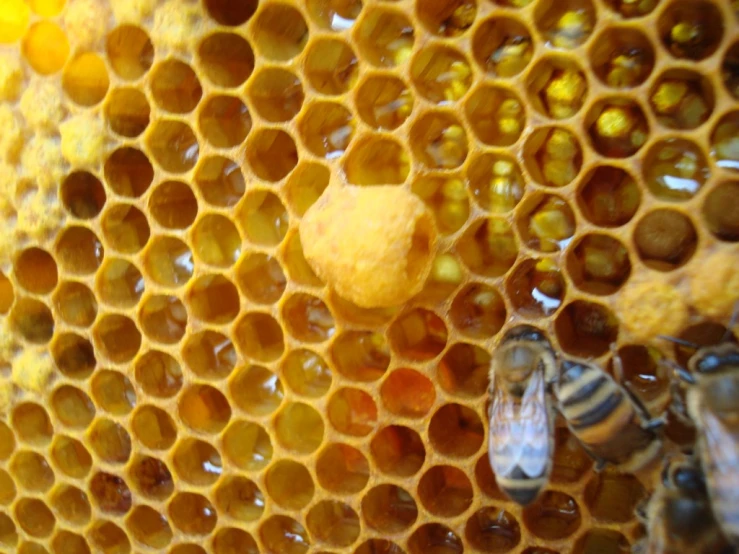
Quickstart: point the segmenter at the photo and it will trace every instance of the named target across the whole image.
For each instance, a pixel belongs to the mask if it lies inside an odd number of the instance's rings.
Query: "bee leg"
[[[642,524],[646,525],[648,520],[647,510],[649,499],[644,500],[637,505],[634,510],[634,513],[637,518]]]
[[[642,554],[646,553],[647,549],[647,538],[643,538],[633,544],[631,552],[633,554]]]

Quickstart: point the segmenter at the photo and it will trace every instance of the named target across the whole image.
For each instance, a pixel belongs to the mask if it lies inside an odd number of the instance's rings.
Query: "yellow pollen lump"
[[[110,4],[116,19],[119,23],[124,23],[129,22],[138,23],[148,16],[153,10],[157,3],[157,0],[110,0]]]
[[[197,33],[198,27],[201,23],[201,14],[196,4],[187,3],[180,0],[171,0],[156,9],[154,20],[154,29],[151,35],[157,39],[157,43],[174,49],[181,49],[187,46]]]
[[[8,54],[0,54],[0,100],[5,101],[10,101],[16,99],[21,90],[23,75],[22,67],[19,57]]]
[[[33,138],[24,148],[21,158],[21,164],[25,172],[25,176],[30,178],[36,186],[43,190],[55,190],[64,174],[64,160],[59,139],[49,136],[39,136]]]
[[[648,341],[653,339],[658,335],[676,335],[685,327],[688,317],[687,305],[684,299],[684,293],[671,284],[661,279],[651,279],[632,284],[619,293],[616,299],[616,303],[623,325],[635,340]]]
[[[13,360],[12,367],[12,381],[19,387],[27,391],[40,392],[44,390],[55,369],[54,363],[48,352],[39,351],[32,348],[26,348]]]
[[[64,212],[61,208],[59,201],[55,197],[47,198],[41,191],[27,196],[18,208],[18,217],[16,226],[17,232],[40,242],[48,238],[52,233],[60,228],[64,221]]]
[[[107,3],[96,0],[70,0],[64,14],[64,26],[72,45],[80,49],[89,49],[99,44],[105,36],[107,29],[105,23],[109,17],[109,11]],[[120,8],[125,3],[126,9],[139,3],[137,0],[111,0],[111,4]],[[133,16],[130,20],[137,20]]]
[[[104,156],[107,138],[103,122],[100,118],[90,114],[82,114],[70,118],[59,126],[61,137],[61,148],[64,158],[71,164],[77,166],[93,166],[99,163]]]
[[[0,104],[0,160],[4,159],[9,161],[14,159],[22,147],[22,128],[20,120],[15,114],[11,106],[6,104]]]
[[[60,89],[57,85],[45,78],[38,78],[33,80],[23,93],[20,102],[20,110],[26,121],[31,127],[46,127],[53,128],[59,125],[64,116],[64,109],[62,103],[62,94]]]
[[[623,137],[627,135],[633,127],[633,122],[627,111],[619,107],[609,107],[601,113],[597,120],[596,124],[598,133],[603,137],[612,138]]]
[[[436,232],[431,215],[421,200],[403,187],[383,185],[370,187],[329,187],[320,198],[306,213],[300,224],[300,235],[306,259],[315,272],[342,297],[362,307],[389,307],[404,303],[421,290],[431,269],[436,242]]]
[[[739,298],[739,272],[736,271],[739,258],[739,248],[735,248],[716,252],[705,257],[697,263],[691,277],[690,285],[691,301],[695,308],[707,316],[723,318],[730,317]]]

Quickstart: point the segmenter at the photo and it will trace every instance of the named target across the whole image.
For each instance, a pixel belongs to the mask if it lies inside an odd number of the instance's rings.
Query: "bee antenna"
[[[734,306],[731,317],[721,341],[722,343],[728,341],[733,334],[732,329],[737,323],[739,319],[739,301],[737,301]]]
[[[671,360],[663,358],[660,363],[672,370],[674,375],[680,380],[689,384],[695,384],[696,380],[694,376],[688,371],[675,362]]]
[[[657,337],[661,339],[680,345],[698,350],[701,346],[696,343],[692,342],[666,335],[658,335]]]

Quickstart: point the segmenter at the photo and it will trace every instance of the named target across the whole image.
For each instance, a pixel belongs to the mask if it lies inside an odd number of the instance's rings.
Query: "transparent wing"
[[[538,477],[545,472],[550,457],[548,412],[546,408],[545,387],[543,372],[536,371],[530,379],[520,405],[499,386],[494,387],[491,411],[489,446],[490,461],[494,472],[502,476],[508,476],[518,465],[530,477]]]
[[[708,455],[713,463],[713,479],[707,480],[714,500],[720,499],[719,505],[730,506],[739,506],[739,487],[735,486],[739,481],[739,436],[733,432],[709,409],[704,409],[700,412],[703,425],[703,434]],[[717,491],[715,488],[715,484],[721,484]],[[713,482],[714,487],[710,487]]]
[[[520,465],[524,472],[531,477],[541,476],[545,471],[550,461],[550,424],[546,401],[545,380],[543,371],[535,371],[531,376],[522,400],[520,416],[522,428],[521,442],[523,443],[523,451],[521,456]]]

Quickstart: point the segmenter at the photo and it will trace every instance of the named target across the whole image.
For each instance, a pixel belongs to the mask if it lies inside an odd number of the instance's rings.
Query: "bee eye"
[[[673,480],[676,487],[684,491],[695,492],[700,491],[703,487],[703,480],[701,475],[697,470],[690,468],[681,468],[674,472]]]

